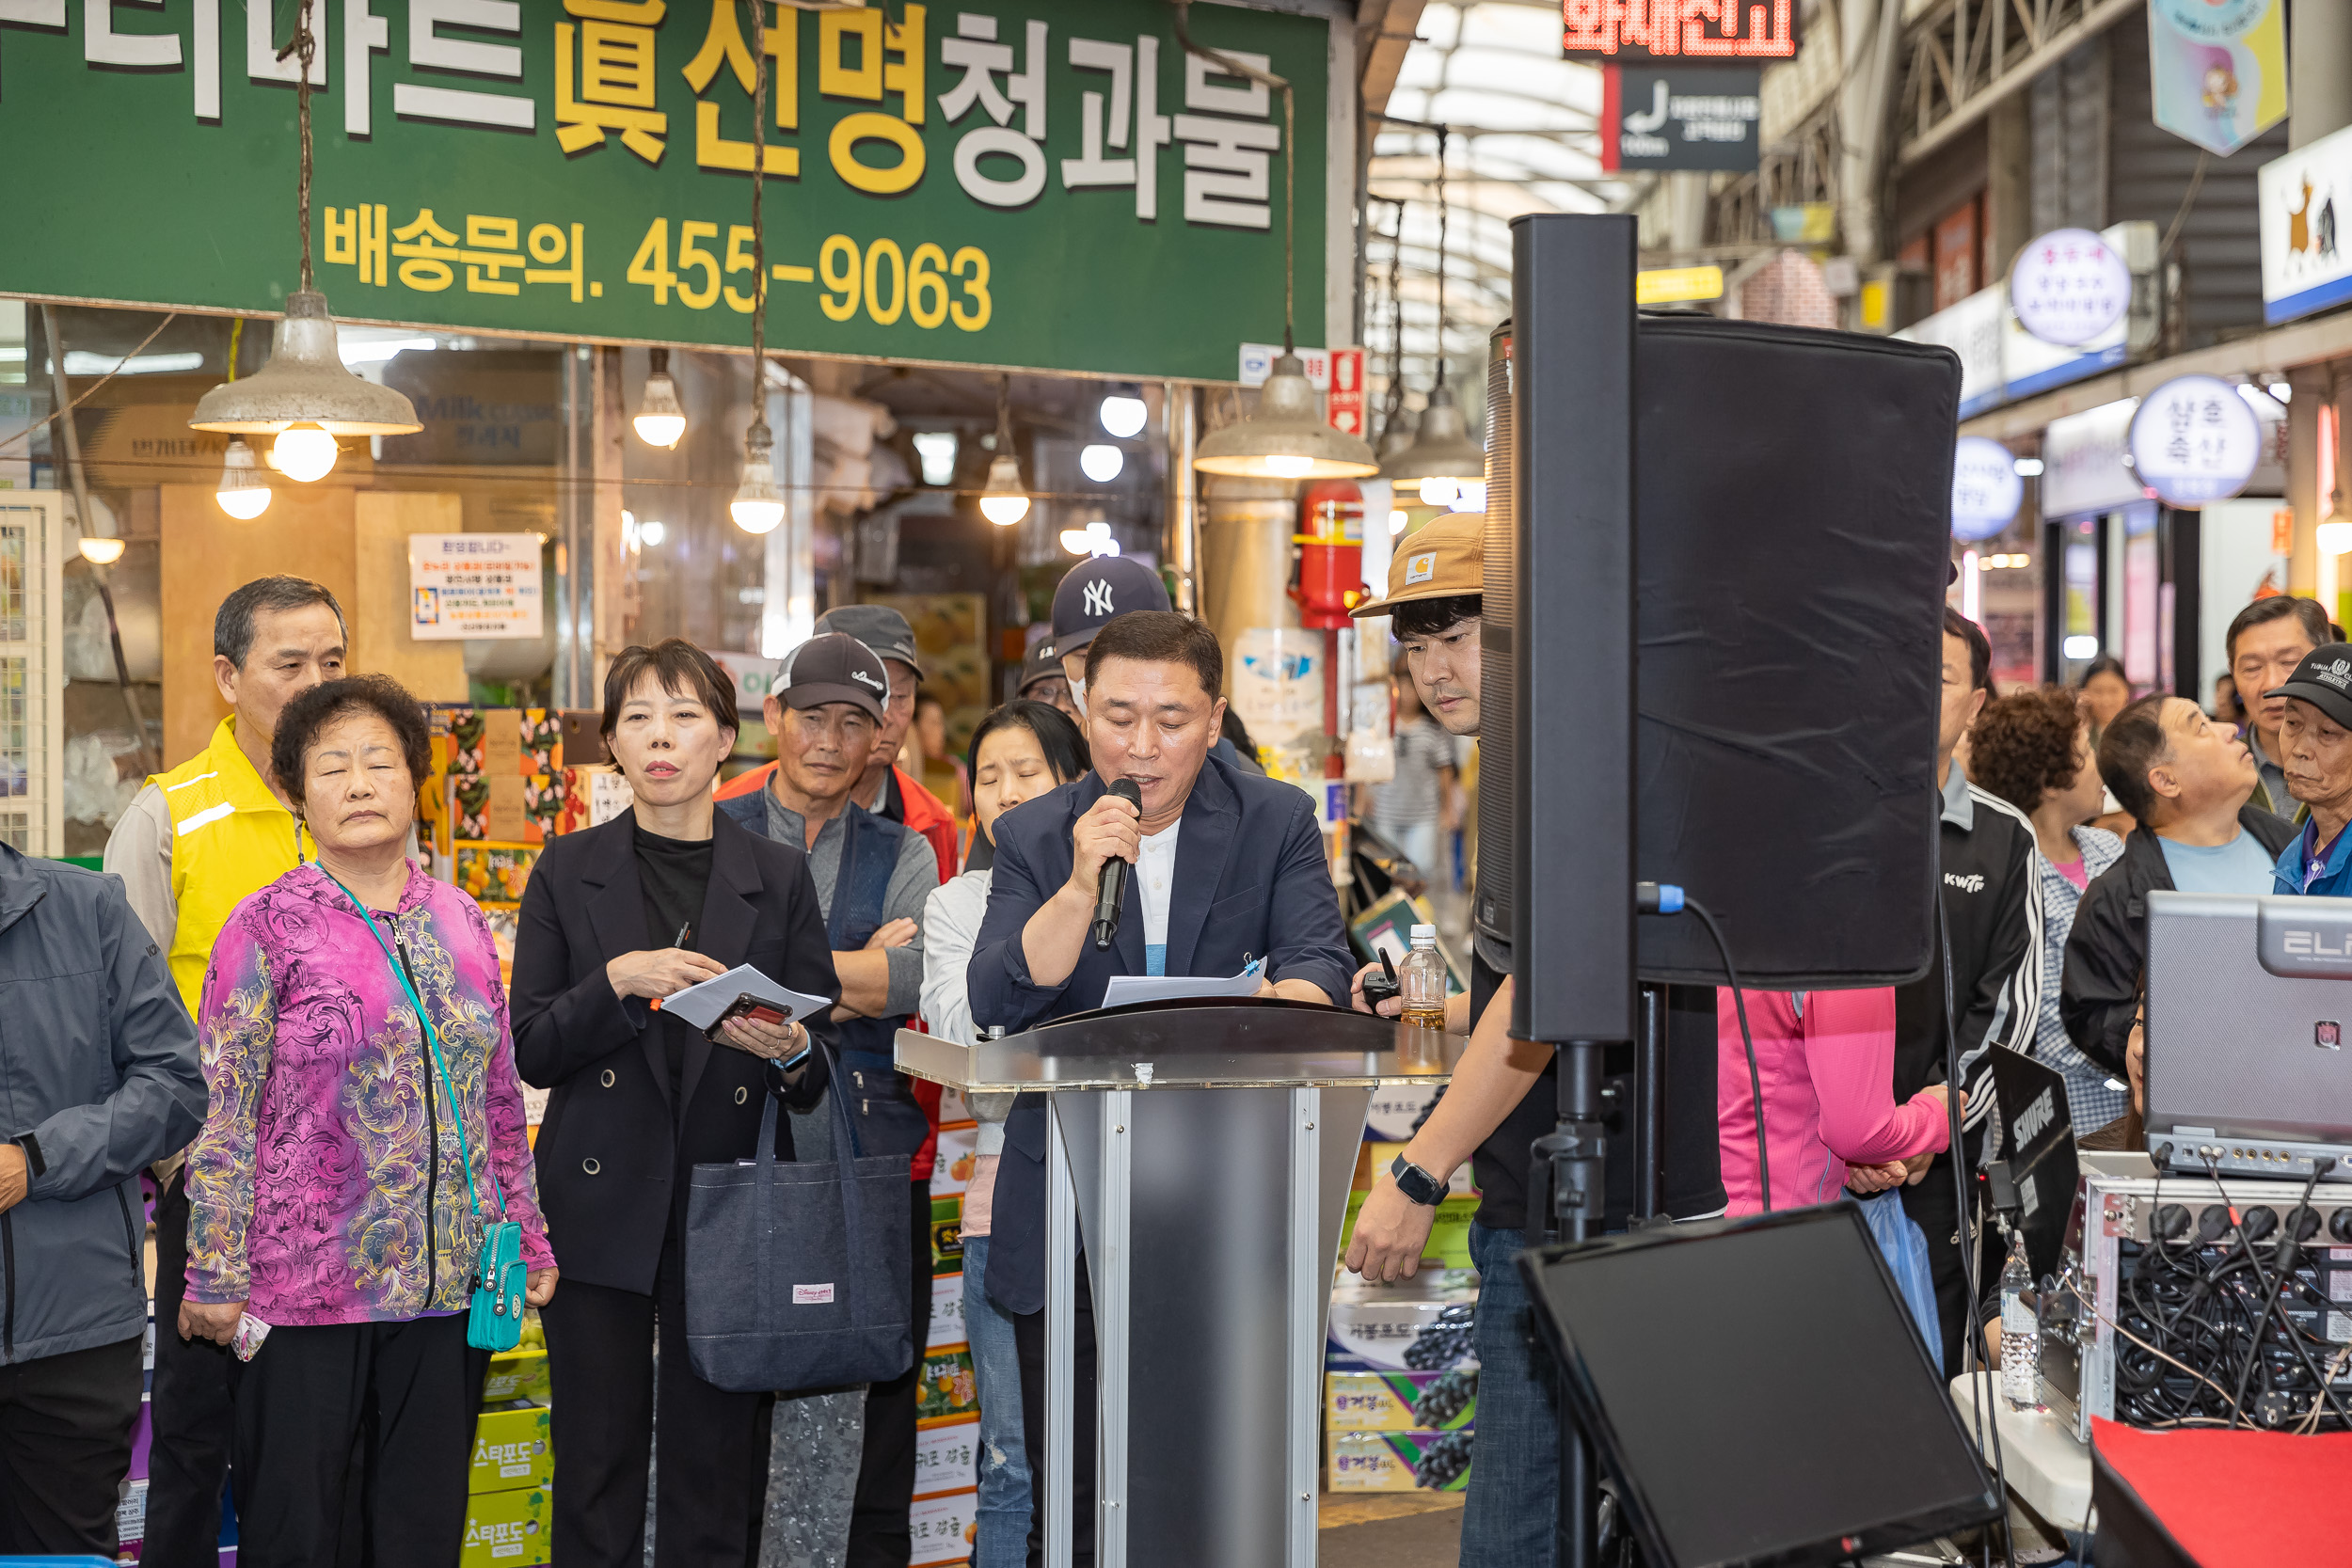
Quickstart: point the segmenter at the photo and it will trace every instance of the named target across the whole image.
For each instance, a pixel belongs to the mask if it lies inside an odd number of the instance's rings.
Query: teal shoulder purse
[[[482,1229],[482,1243],[475,1272],[468,1323],[468,1345],[495,1352],[516,1349],[520,1340],[528,1270],[521,1254],[521,1227],[506,1217],[504,1197],[488,1161],[485,1169],[498,1204],[498,1219],[484,1222],[462,1117],[457,1108],[437,1036],[421,999],[364,904],[337,879],[330,877],[353,902],[382,950],[394,978],[411,1003],[431,1053],[439,1085],[457,1133],[472,1212]]]

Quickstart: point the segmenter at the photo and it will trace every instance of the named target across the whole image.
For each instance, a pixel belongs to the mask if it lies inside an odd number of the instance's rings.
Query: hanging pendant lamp
[[[1283,101],[1285,172],[1283,353],[1275,361],[1253,413],[1203,437],[1197,448],[1193,467],[1206,473],[1288,481],[1370,477],[1380,467],[1368,442],[1335,429],[1325,420],[1316,393],[1295,349],[1295,131],[1294,97],[1288,81],[1222,53],[1195,45],[1188,37],[1185,6],[1177,7],[1177,32],[1185,51],[1212,62],[1220,71],[1279,90]]]
[[[1380,471],[1399,491],[1422,492],[1424,481],[1435,479],[1459,482],[1485,478],[1485,453],[1482,446],[1468,436],[1465,418],[1448,387],[1441,381],[1433,388],[1412,442],[1386,459]]]
[[[739,484],[730,502],[730,515],[737,527],[753,535],[766,535],[781,524],[787,510],[786,498],[774,480],[771,433],[766,418],[767,401],[764,335],[769,271],[765,259],[762,205],[764,183],[764,120],[769,78],[765,45],[766,6],[753,4],[754,33],[751,45],[755,67],[752,177],[752,228],[754,235],[755,302],[752,327],[753,367],[753,418],[746,434],[745,459]]]
[[[317,49],[310,21],[313,0],[302,0],[295,36],[279,55],[296,57],[299,149],[297,214],[300,242],[299,288],[287,297],[284,315],[275,325],[271,358],[255,375],[216,386],[200,400],[189,423],[194,429],[232,434],[274,434],[300,427],[279,468],[304,483],[322,477],[333,465],[332,441],[339,437],[410,434],[422,428],[408,399],[396,390],[368,382],[346,368],[340,357],[336,327],[324,295],[313,288],[310,229],[312,143],[310,104],[310,67]]]

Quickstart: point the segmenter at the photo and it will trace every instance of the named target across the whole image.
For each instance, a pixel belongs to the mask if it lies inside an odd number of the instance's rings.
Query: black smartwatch
[[[1391,1173],[1399,1190],[1408,1200],[1422,1206],[1437,1206],[1446,1194],[1446,1186],[1422,1168],[1410,1163],[1400,1152],[1391,1164]]]

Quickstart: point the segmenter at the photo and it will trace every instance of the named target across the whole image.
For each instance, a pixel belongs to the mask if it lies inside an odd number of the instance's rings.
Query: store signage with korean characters
[[[500,639],[537,640],[544,635],[540,535],[526,533],[409,534],[408,538],[411,612],[410,635],[416,640]]]
[[[766,27],[772,70],[765,153],[768,344],[778,350],[1225,381],[1235,338],[1276,336],[1283,320],[1284,116],[1279,93],[1183,50],[1166,0],[978,0],[947,8],[893,0],[885,7],[771,5]],[[315,4],[313,232],[317,282],[340,318],[467,331],[748,347],[756,295],[749,185],[753,72],[744,0],[339,0]],[[294,64],[279,61],[293,4],[0,2],[0,146],[41,154],[0,159],[0,292],[217,310],[276,312],[296,282]],[[1199,5],[1189,15],[1194,40],[1288,80],[1295,92],[1295,294],[1303,302],[1325,298],[1331,20],[1234,6]],[[1325,316],[1306,310],[1297,330],[1318,341]]]
[[[1613,59],[1630,62],[1686,58],[1697,64],[1763,63],[1795,57],[1798,41],[1798,6],[1792,0],[1562,0],[1563,52],[1567,58]]]
[[[2192,508],[2240,494],[2264,456],[2264,427],[2238,386],[2207,375],[2194,374],[2175,378],[2142,399],[2130,425],[2129,445],[2135,474],[2150,495],[2173,506]]]
[[[1958,417],[1965,420],[2001,401],[2003,390],[2002,331],[2007,313],[2005,287],[1995,284],[1895,334],[1897,338],[1948,347],[1959,356],[1962,372]]]
[[[2088,344],[2122,322],[2131,304],[2132,276],[2123,255],[2102,235],[2083,229],[2061,229],[2040,235],[2022,248],[2011,268],[2009,299],[2020,324],[2031,335],[2046,342],[2071,347]]]
[[[1754,171],[1758,166],[1758,125],[1760,118],[1760,71],[1623,66],[1603,65],[1603,103],[1599,121],[1603,171]]]
[[[2151,0],[2147,8],[2153,119],[2157,126],[2221,157],[2232,154],[2289,114],[2286,48],[2287,0]]]
[[[2263,292],[2265,319],[2274,325],[2352,300],[2352,127],[2318,139],[2263,166],[2257,176]]]
[[[2014,455],[2003,444],[1982,436],[1963,436],[1956,442],[1950,530],[1954,537],[1965,541],[1986,540],[2003,531],[2015,519],[2023,499],[2023,481],[2016,471]]]

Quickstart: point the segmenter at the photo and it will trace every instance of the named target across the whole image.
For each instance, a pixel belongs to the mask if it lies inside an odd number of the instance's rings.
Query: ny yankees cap
[[[1139,562],[1120,557],[1098,557],[1073,567],[1056,590],[1052,613],[1053,639],[1041,652],[1057,659],[1088,645],[1104,624],[1120,615],[1144,610],[1168,611],[1173,608],[1158,572]]]
[[[924,675],[912,627],[900,610],[882,605],[858,604],[834,608],[817,620],[813,629],[818,633],[840,633],[858,640],[882,657],[898,659],[915,670],[918,680]]]
[[[798,646],[784,658],[775,685],[776,695],[790,708],[803,709],[836,702],[850,702],[868,712],[878,724],[884,721],[883,705],[889,694],[889,676],[879,654],[858,639],[836,632],[816,635]]]
[[[2262,694],[2265,697],[2283,695],[2308,701],[2339,725],[2352,730],[2352,642],[2323,645],[2306,656],[2286,683]]]
[[[1422,599],[1484,594],[1483,543],[1486,518],[1483,513],[1453,513],[1436,518],[1412,534],[1399,541],[1389,568],[1387,593],[1350,610],[1352,617],[1390,614],[1398,604]]]

